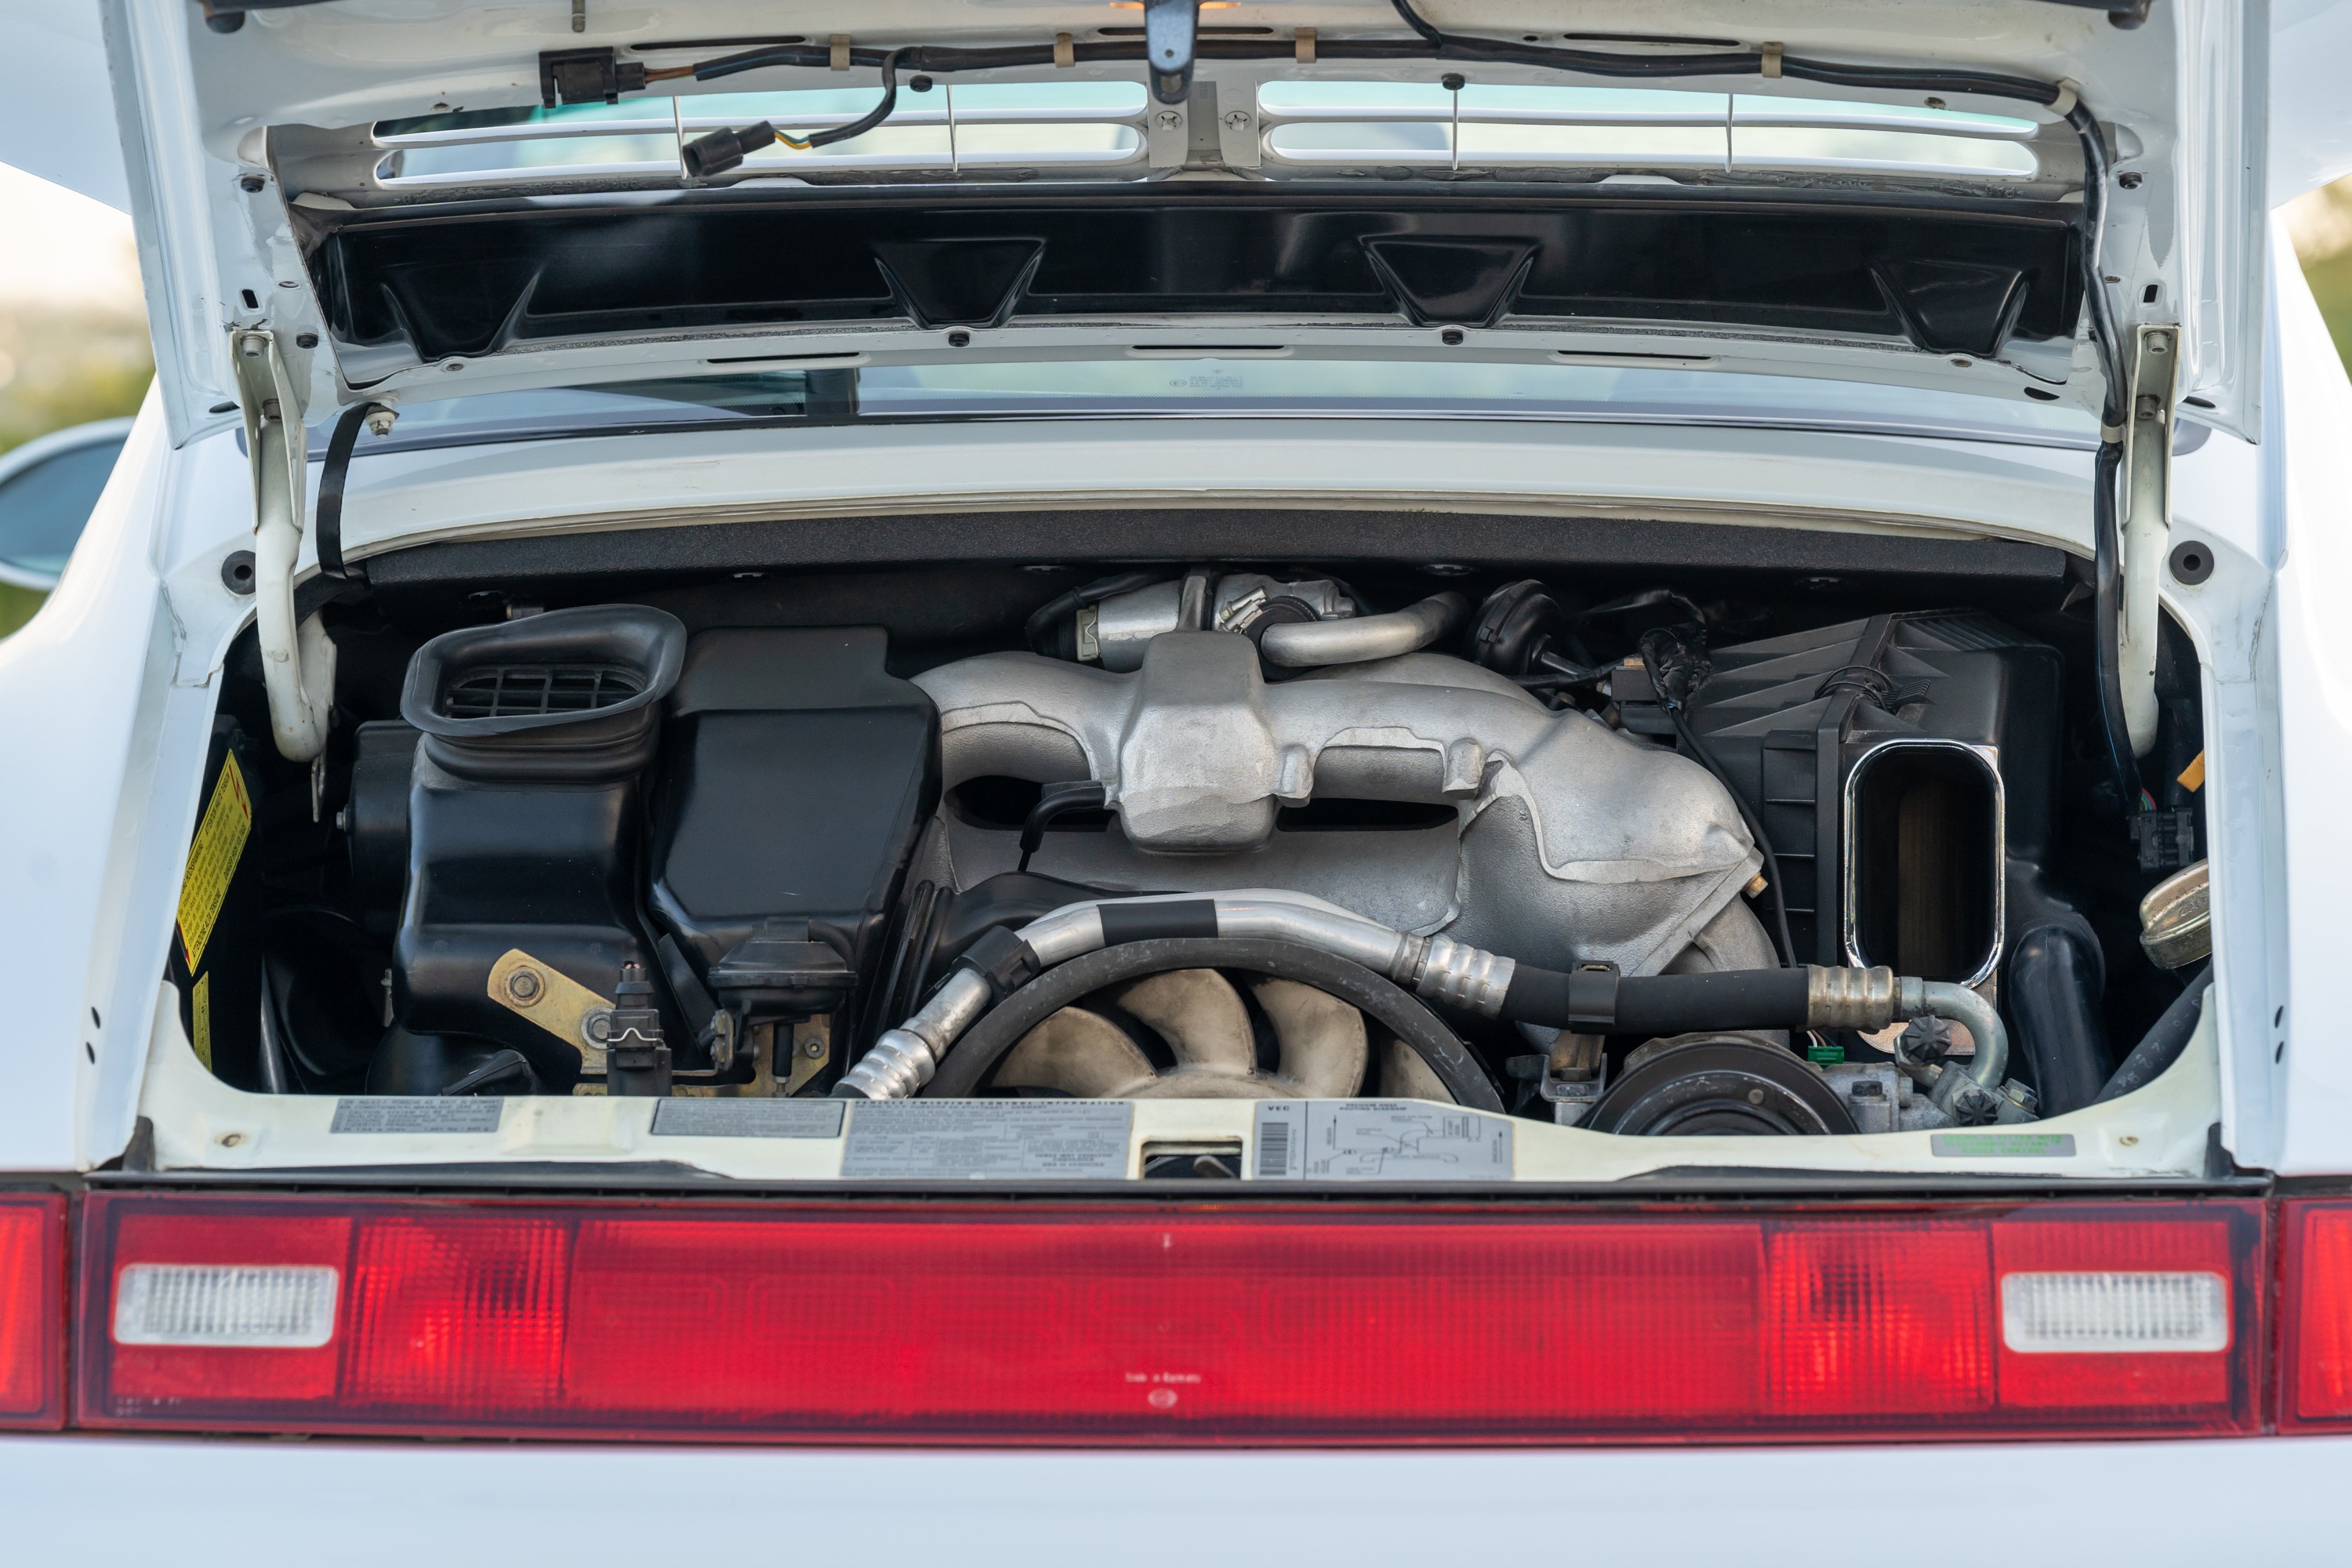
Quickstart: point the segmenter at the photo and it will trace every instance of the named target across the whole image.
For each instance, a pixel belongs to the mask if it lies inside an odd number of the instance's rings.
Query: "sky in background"
[[[130,218],[104,205],[0,163],[0,212],[7,213],[5,239],[0,239],[0,300],[12,304],[42,303],[68,308],[137,311],[140,308],[140,288]]]

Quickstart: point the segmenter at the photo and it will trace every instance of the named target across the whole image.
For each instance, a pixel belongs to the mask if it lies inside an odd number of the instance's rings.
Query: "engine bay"
[[[2194,652],[2170,625],[2159,650],[2160,731],[2141,776],[2170,781],[2126,817],[2103,758],[2088,589],[2070,566],[2027,583],[1694,571],[1674,578],[1519,564],[1230,559],[662,574],[635,584],[437,579],[329,604],[336,719],[317,765],[274,755],[252,635],[232,651],[204,793],[247,797],[253,837],[222,867],[204,937],[173,944],[179,1019],[198,1062],[234,1090],[359,1100],[1249,1101],[1257,1131],[1305,1101],[1413,1102],[1622,1137],[1872,1135],[2034,1124],[2117,1098],[2181,1055],[2201,992],[2202,723]],[[1242,1175],[1238,1143],[1147,1143],[1142,1174]]]

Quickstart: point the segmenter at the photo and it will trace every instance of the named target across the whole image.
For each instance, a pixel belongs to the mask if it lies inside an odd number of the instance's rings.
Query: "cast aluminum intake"
[[[1295,888],[1406,932],[1434,933],[1538,963],[1606,959],[1630,973],[1654,973],[1697,947],[1684,965],[1712,969],[1769,966],[1776,960],[1756,920],[1736,896],[1760,862],[1727,792],[1696,763],[1612,731],[1581,712],[1554,712],[1503,678],[1453,657],[1420,653],[1266,683],[1255,647],[1236,633],[1178,632],[1153,637],[1139,671],[1126,675],[1026,654],[991,654],[954,662],[915,678],[940,710],[945,787],[989,774],[1047,784],[1088,778],[1102,783],[1121,834],[1050,835],[1035,869],[1121,892],[1259,886]],[[1318,796],[1452,805],[1455,819],[1425,832],[1276,833],[1279,808]],[[1013,837],[977,830],[944,813],[953,879],[961,888],[1013,865]]]

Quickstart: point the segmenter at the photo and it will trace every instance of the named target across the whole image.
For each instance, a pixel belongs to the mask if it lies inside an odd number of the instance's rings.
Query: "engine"
[[[1014,646],[898,664],[887,626],[697,626],[651,605],[562,608],[432,636],[408,661],[398,716],[359,727],[344,824],[355,894],[393,900],[386,1021],[364,1069],[373,1092],[1439,1100],[1623,1133],[1832,1133],[2007,1121],[2088,1101],[2106,1077],[2101,944],[2054,877],[2064,668],[2058,651],[1978,611],[1893,613],[1743,641],[1721,637],[1728,616],[1663,589],[1591,607],[1531,578],[1374,608],[1337,574],[1198,568],[1110,576],[1035,605]]]

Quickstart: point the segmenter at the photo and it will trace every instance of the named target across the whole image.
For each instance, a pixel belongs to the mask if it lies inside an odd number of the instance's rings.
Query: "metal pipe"
[[[1448,591],[1429,597],[1405,609],[1377,615],[1269,626],[1259,640],[1260,652],[1269,663],[1287,668],[1307,668],[1371,661],[1414,652],[1435,642],[1468,611],[1467,600],[1460,594]]]
[[[1438,1001],[1483,1014],[1571,1023],[1570,976],[1521,966],[1510,958],[1438,937],[1423,938],[1392,930],[1306,895],[1252,889],[1209,896],[1163,895],[1096,900],[1064,907],[1022,927],[1017,935],[1041,971],[1108,946],[1164,937],[1273,938],[1346,959]],[[1894,976],[1891,970],[1808,968],[1620,981],[1611,970],[1604,983],[1606,1022],[1613,1021],[1621,1000],[1664,1003],[1664,990],[1707,1013],[1727,1012],[1719,1026],[1797,1026],[1872,1028],[1925,1015],[1943,1017],[1969,1029],[1977,1052],[1967,1074],[1944,1073],[1935,1098],[1948,1109],[1965,1079],[1990,1094],[2000,1094],[2009,1054],[2008,1034],[1994,1008],[1968,985]],[[884,1034],[836,1087],[837,1096],[905,1099],[927,1083],[953,1043],[995,1002],[992,983],[975,969],[957,969],[913,1017]],[[1786,998],[1753,994],[1759,984]],[[1763,1016],[1777,1006],[1791,1017]]]
[[[835,1086],[835,1097],[888,1100],[908,1098],[933,1076],[939,1061],[954,1040],[982,1015],[992,1000],[989,982],[975,971],[967,969],[952,972],[918,1013],[898,1027],[887,1031]]]
[[[1931,982],[1906,977],[1900,981],[1899,1014],[1906,1018],[1930,1016],[1942,1017],[1968,1028],[1977,1050],[1967,1075],[1979,1087],[1998,1095],[2005,1080],[2010,1045],[2006,1029],[1995,1008],[1973,989],[1955,983]]]

